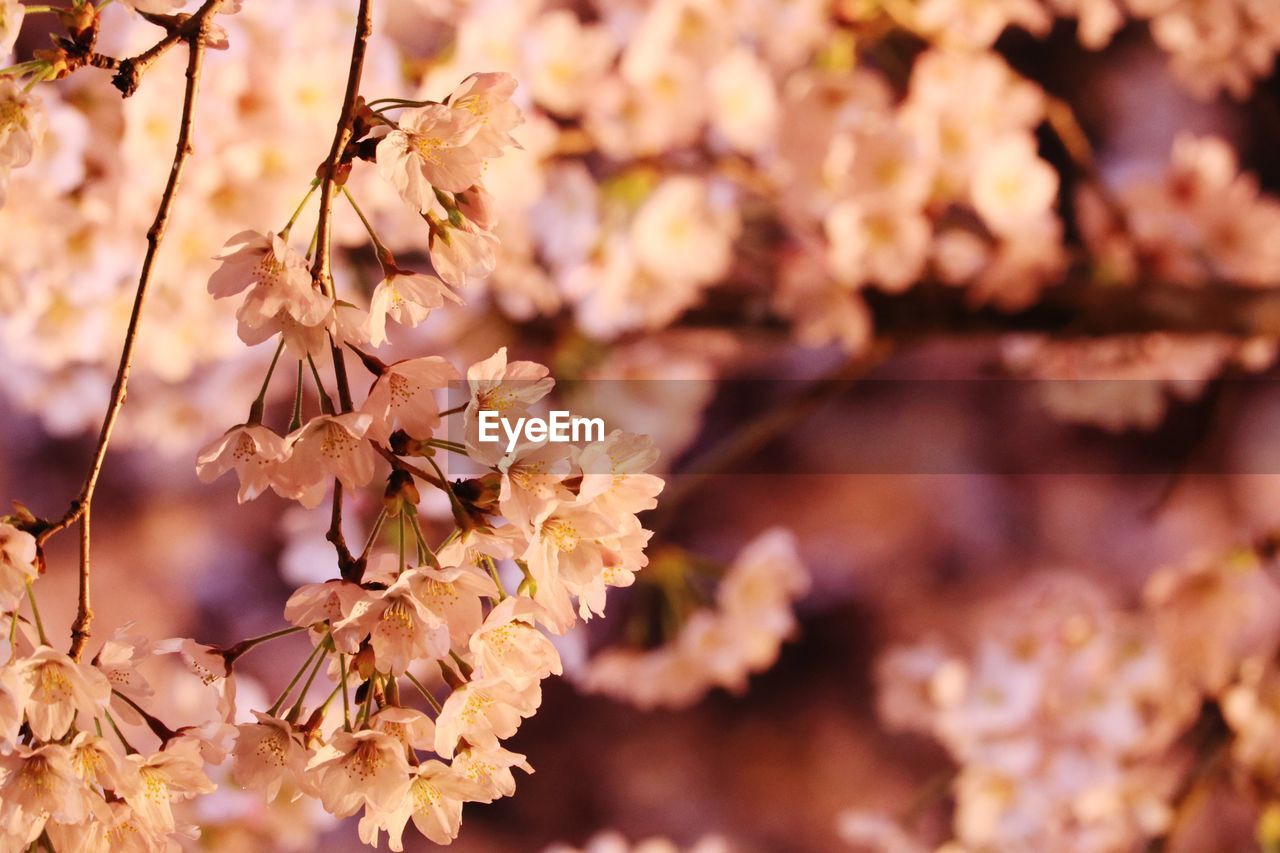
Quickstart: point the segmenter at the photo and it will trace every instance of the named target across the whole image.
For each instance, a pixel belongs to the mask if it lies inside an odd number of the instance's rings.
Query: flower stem
[[[273,356],[259,393],[251,405],[248,424],[260,424],[262,420],[266,394],[273,374],[285,345],[283,334],[278,346]]]
[[[344,731],[351,732],[351,720],[349,703],[346,658],[345,654],[338,652],[342,696],[343,700]]]
[[[303,675],[312,664],[316,656],[323,649],[324,641],[314,647],[283,691],[267,711],[268,715],[275,716],[286,699]]]
[[[241,656],[257,646],[275,639],[287,636],[307,629],[303,626],[292,626],[241,641],[229,649],[223,651],[223,656],[229,666]]]
[[[407,670],[403,673],[428,702],[438,715],[442,710],[442,705],[412,673]]]
[[[294,225],[317,188],[320,186],[320,178],[314,178],[311,183],[308,190],[296,208],[288,221],[284,227],[279,233],[282,239],[287,239]]]
[[[43,645],[50,645],[44,628],[31,581],[27,581],[26,586],[27,597],[30,604],[39,639]]]

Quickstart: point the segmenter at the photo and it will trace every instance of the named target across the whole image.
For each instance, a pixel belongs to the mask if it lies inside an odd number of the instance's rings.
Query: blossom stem
[[[172,730],[155,717],[146,711],[127,695],[113,689],[112,694],[121,699],[140,715],[151,731],[165,743],[177,736],[177,732]]]
[[[424,685],[410,672],[407,669],[404,674],[428,702],[438,715],[442,710],[442,705]]]
[[[490,555],[485,554],[482,558],[488,572],[497,587],[498,593],[498,601],[501,602],[507,597],[504,586],[502,582],[495,563]]]
[[[324,641],[314,647],[305,659],[293,677],[273,704],[269,707],[267,714],[274,717],[298,682],[312,665],[316,656],[323,650]]]
[[[332,400],[326,390],[317,368],[312,357],[308,353],[307,361],[314,379],[323,415],[331,415],[335,414]]]
[[[380,260],[391,255],[377,234],[372,224],[348,189],[344,186],[340,190],[353,209],[364,226],[374,245]]]
[[[251,405],[249,417],[247,423],[252,424],[261,424],[265,405],[265,399],[269,385],[285,345],[283,334],[272,359],[265,377],[262,383],[259,393]]]
[[[464,444],[447,440],[431,438],[427,440],[426,445],[465,455],[468,451]]]
[[[301,427],[301,422],[303,390],[303,361],[299,360],[297,366],[297,375],[293,409],[291,420],[288,429],[290,433]]]
[[[314,193],[320,184],[320,179],[318,178],[312,180],[306,193],[295,209],[289,220],[284,227],[279,233],[282,239],[287,239],[294,225]]]
[[[351,721],[348,691],[348,683],[346,661],[346,655],[341,652],[338,653],[343,705],[344,731],[351,732]]]
[[[182,112],[169,176],[147,235],[147,248],[141,269],[107,410],[104,416],[92,460],[81,490],[62,517],[44,526],[36,538],[38,550],[54,534],[66,528],[86,514],[94,496],[112,434],[124,403],[144,306],[158,255],[192,148],[195,115],[207,36],[212,17],[224,0],[206,0],[205,4],[170,35],[175,41],[187,41],[188,57]],[[86,522],[82,528],[80,563],[80,591],[77,622],[80,631],[73,633],[70,655],[78,660],[88,639],[89,609],[89,528]]]
[[[402,508],[397,517],[398,527],[398,550],[399,564],[397,570],[397,575],[402,574],[405,568],[405,513]]]
[[[303,626],[292,626],[241,641],[229,649],[221,652],[229,667],[241,656],[257,646],[275,639],[287,636],[307,629]]]
[[[120,741],[127,754],[138,754],[138,750],[134,748],[124,735],[116,722],[110,712],[104,711],[104,716]]]
[[[37,629],[38,636],[42,644],[46,645],[50,644],[44,628],[31,581],[27,581],[26,586],[27,597],[30,604],[33,615],[34,622]]]
[[[451,415],[460,413],[466,410],[468,404],[464,403],[449,409],[440,412],[440,417],[446,417]]]
[[[435,569],[441,568],[435,552],[431,549],[426,540],[421,525],[421,521],[415,510],[413,514],[413,530],[418,544],[420,561],[424,560]]]
[[[361,559],[365,559],[369,554],[373,545],[381,531],[385,523],[387,516],[386,508],[381,509],[372,526],[361,553]]]
[[[330,634],[318,648],[325,648],[326,652],[319,657],[316,662],[289,712],[289,717],[295,719],[300,712],[304,701],[327,657],[327,653],[332,647],[332,635]]]
[[[440,482],[440,486],[446,493],[450,501],[451,507],[459,523],[462,524],[465,518],[465,510],[456,495],[451,485],[438,464],[432,457],[428,456],[426,459],[434,471]]]

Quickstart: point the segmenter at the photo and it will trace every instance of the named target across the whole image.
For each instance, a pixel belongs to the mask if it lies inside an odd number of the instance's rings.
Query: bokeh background
[[[1280,768],[1279,599],[1271,533],[1280,523],[1280,393],[1273,366],[1280,273],[1280,76],[1280,10],[1266,0],[600,0],[590,3],[381,0],[365,96],[441,97],[471,71],[512,71],[528,121],[485,179],[501,213],[495,272],[466,286],[467,303],[393,339],[395,352],[477,361],[499,346],[551,366],[566,400],[659,441],[668,499],[650,517],[663,570],[610,597],[610,617],[577,630],[561,644],[569,674],[547,684],[542,708],[509,744],[536,767],[512,799],[468,808],[457,850],[536,850],[614,829],[632,841],[661,836],[683,849],[711,835],[742,851],[989,850],[1277,849],[1271,805]],[[342,92],[353,2],[246,2],[225,24],[231,48],[210,56],[196,149],[140,342],[139,367],[95,508],[97,625],[223,644],[274,629],[291,590],[334,573],[324,511],[309,513],[269,495],[241,507],[232,482],[198,483],[195,450],[241,418],[271,353],[239,343],[231,310],[204,292],[212,257],[234,232],[283,224],[324,156]],[[106,397],[144,239],[175,128],[181,66],[172,55],[125,102],[95,70],[41,89],[51,128],[35,163],[14,173],[0,220],[1,491],[48,515],[77,489]],[[634,670],[630,689],[589,689],[607,651],[662,649],[695,611],[714,606],[717,578],[751,540],[778,526],[792,532],[806,576],[763,663],[686,677],[680,698],[654,704],[672,670]],[[355,849],[355,831],[300,808],[268,808],[229,787],[196,804],[207,850]],[[369,164],[358,164],[350,184],[398,257],[425,259],[425,236]],[[289,637],[243,664],[240,696],[273,696],[309,649]],[[48,622],[69,624],[75,607],[74,542],[53,548],[41,596]],[[345,209],[336,224],[345,286],[368,294],[378,276],[359,221]],[[143,19],[117,5],[104,10],[103,47],[129,54],[155,37]],[[707,562],[672,625],[662,621],[670,577]],[[45,43],[45,21],[32,15],[14,50],[19,59]],[[360,536],[378,508],[375,492],[356,498],[350,534]],[[448,507],[431,495],[421,511],[443,535]],[[291,386],[269,403],[287,413]]]

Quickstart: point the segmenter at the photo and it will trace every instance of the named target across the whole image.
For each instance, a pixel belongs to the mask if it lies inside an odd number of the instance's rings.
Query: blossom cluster
[[[955,849],[1017,848],[1032,845],[1087,850],[1127,849],[1169,833],[1185,790],[1183,780],[1206,753],[1189,732],[1219,714],[1227,730],[1208,750],[1226,754],[1242,774],[1268,778],[1276,769],[1275,737],[1280,723],[1273,706],[1280,632],[1275,605],[1280,596],[1272,554],[1242,551],[1161,570],[1148,581],[1140,608],[1123,608],[1100,585],[1075,574],[1038,575],[984,608],[962,637],[929,640],[888,650],[878,664],[880,715],[892,728],[926,733],[941,742],[958,769],[948,788],[956,803],[951,828]],[[852,843],[902,851],[933,849],[888,816],[853,810],[841,817],[841,832]]]
[[[898,294],[928,282],[961,288],[974,300],[1013,309],[1033,303],[1045,287],[1082,268],[1098,281],[1197,284],[1221,280],[1264,286],[1280,277],[1275,201],[1239,170],[1225,139],[1179,139],[1166,178],[1153,181],[1124,162],[1084,162],[1069,106],[1008,65],[994,43],[1011,26],[1043,38],[1056,17],[1076,18],[1082,43],[1098,50],[1130,19],[1145,22],[1191,85],[1239,90],[1268,67],[1280,27],[1267,5],[1233,0],[1210,13],[1196,3],[1083,0],[903,4],[755,3],[719,8],[690,0],[576,6],[526,0],[511,4],[396,4],[379,24],[365,79],[374,87],[418,90],[389,128],[379,103],[364,117],[379,129],[360,156],[377,159],[381,175],[357,171],[348,184],[382,237],[385,267],[419,249],[422,219],[435,275],[451,288],[469,286],[471,315],[551,322],[621,353],[635,335],[699,323],[698,312],[776,316],[800,344],[863,348],[875,332],[866,297],[876,289]],[[169,142],[174,81],[150,80],[125,102],[94,71],[41,86],[38,97],[7,76],[0,85],[0,167],[25,203],[5,207],[0,244],[0,292],[7,303],[0,344],[19,369],[3,377],[9,395],[68,433],[90,425],[109,384],[103,374],[125,316],[126,236],[141,227],[135,198],[159,191],[154,155]],[[345,4],[288,2],[249,6],[219,20],[236,51],[210,57],[204,96],[218,116],[196,129],[201,156],[192,165],[192,206],[174,212],[174,252],[160,261],[154,299],[171,321],[139,343],[138,382],[149,383],[126,433],[178,450],[191,439],[184,426],[208,411],[220,395],[246,389],[263,360],[222,333],[225,307],[183,298],[185,282],[209,274],[210,233],[235,233],[265,209],[292,204],[312,165],[282,141],[323,138],[341,84],[338,67],[302,45],[345,42]],[[509,112],[479,121],[469,106],[508,96],[493,77],[475,77],[470,91],[440,96],[475,69],[508,73],[522,84],[514,96],[529,119],[517,129]],[[303,330],[347,324],[342,299],[332,307],[292,305],[290,343],[305,347]],[[132,47],[146,21],[106,8],[102,35]],[[399,302],[394,281],[379,294],[386,306],[361,333],[382,341],[381,317],[422,310]],[[276,327],[262,305],[242,308],[240,335],[259,340]],[[438,324],[430,333],[441,350],[467,349],[460,325]],[[471,191],[484,160],[514,136],[522,145],[487,167],[485,195]],[[351,222],[334,225],[340,251],[363,244],[363,231]],[[6,0],[0,48],[16,37],[20,7]],[[923,50],[902,56],[894,36],[923,39]],[[226,247],[231,253],[267,236],[261,228]],[[202,394],[174,394],[173,383],[194,379]],[[1043,143],[1059,136],[1071,163]],[[24,155],[45,123],[48,142]],[[398,195],[412,206],[417,219],[404,217]],[[55,242],[63,231],[78,235],[70,246]]]
[[[712,607],[696,607],[684,616],[675,637],[652,649],[612,646],[594,655],[576,678],[583,690],[608,695],[646,709],[658,707],[687,707],[700,699],[714,686],[743,693],[749,675],[770,668],[776,661],[782,643],[796,630],[793,602],[808,589],[808,575],[798,557],[793,535],[775,528],[750,541],[720,577]],[[683,595],[690,581],[677,565],[671,581]],[[659,557],[647,575],[650,580],[664,575],[664,564],[677,558]],[[681,594],[675,594],[669,605],[679,613],[683,608]]]
[[[218,740],[233,730],[226,723],[234,702],[234,688],[223,657],[214,649],[179,639],[153,643],[118,632],[103,644],[90,662],[78,661],[51,646],[36,610],[32,622],[18,616],[37,576],[35,538],[9,523],[0,523],[0,607],[10,618],[8,658],[0,668],[0,848],[18,851],[38,842],[63,850],[164,850],[179,837],[196,837],[198,829],[175,814],[175,804],[215,790],[204,766],[226,755]],[[166,659],[174,659],[210,716],[199,725],[173,732],[138,706],[155,695],[146,668]]]

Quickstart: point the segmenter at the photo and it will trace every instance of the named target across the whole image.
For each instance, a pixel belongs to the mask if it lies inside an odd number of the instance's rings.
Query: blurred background
[[[656,532],[636,587],[611,592],[608,614],[559,641],[567,669],[509,745],[536,768],[511,799],[467,808],[458,850],[537,850],[615,830],[632,842],[659,837],[684,850],[711,836],[743,851],[1279,849],[1280,579],[1273,571],[1280,517],[1280,387],[1273,381],[1280,284],[1280,76],[1280,8],[1264,0],[598,0],[590,3],[382,0],[363,94],[440,98],[472,71],[511,71],[527,121],[485,178],[499,213],[497,266],[462,289],[466,302],[392,338],[395,357],[440,353],[465,366],[498,348],[550,365],[562,401],[658,441],[667,491],[644,521]],[[271,353],[239,343],[232,310],[204,292],[213,257],[232,233],[286,222],[324,156],[341,96],[355,3],[250,0],[224,20],[230,48],[210,55],[196,148],[140,341],[138,368],[95,507],[97,625],[222,644],[273,630],[293,588],[335,575],[325,510],[309,513],[270,494],[240,506],[232,482],[198,483],[195,451],[243,417]],[[14,170],[0,220],[0,382],[4,392],[0,491],[47,516],[77,490],[106,400],[145,236],[176,127],[182,68],[170,55],[126,101],[93,69],[40,89],[50,129],[31,166]],[[354,850],[356,830],[298,805],[268,808],[230,784],[191,805],[208,850]],[[349,184],[397,257],[426,263],[426,235],[369,163],[358,163]],[[732,623],[722,586],[772,534],[785,537],[785,580],[754,622]],[[239,668],[242,702],[275,695],[310,649],[291,636]],[[342,287],[365,298],[380,276],[360,222],[344,208],[336,223]],[[46,620],[69,625],[75,608],[74,542],[50,550]],[[103,10],[102,49],[125,56],[156,38],[145,19],[118,2]],[[376,491],[353,497],[349,535],[360,542],[380,504]],[[13,51],[17,61],[46,43],[47,20],[30,16]],[[434,494],[421,507],[435,535],[448,530],[448,506]],[[269,413],[287,419],[291,385],[269,398]]]

